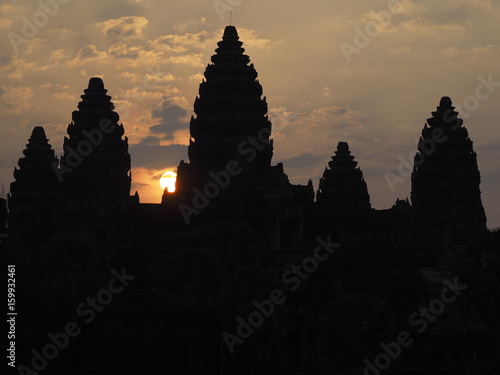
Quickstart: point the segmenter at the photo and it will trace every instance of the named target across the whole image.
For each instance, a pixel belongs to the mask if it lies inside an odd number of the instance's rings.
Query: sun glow
[[[167,189],[168,192],[175,192],[175,185],[177,173],[170,171],[166,171],[161,177],[159,181],[161,186],[163,190]]]

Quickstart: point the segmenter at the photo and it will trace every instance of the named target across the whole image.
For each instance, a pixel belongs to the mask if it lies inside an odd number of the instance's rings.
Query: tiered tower
[[[23,150],[24,157],[20,158],[18,162],[19,169],[15,168],[14,173],[15,181],[11,183],[10,192],[8,203],[10,215],[9,227],[13,229],[20,227],[28,227],[37,224],[45,224],[52,221],[49,220],[51,208],[54,203],[54,198],[58,192],[59,184],[57,177],[57,167],[59,162],[55,155],[54,151],[49,143],[44,130],[42,126],[36,126],[33,130],[25,150]]]
[[[190,127],[191,136],[194,140],[190,142],[189,151],[190,162],[197,167],[207,170],[222,170],[229,158],[238,158],[238,146],[250,137],[255,137],[263,148],[252,163],[257,167],[269,167],[271,162],[273,146],[269,139],[271,131],[271,124],[266,115],[268,109],[265,97],[261,98],[263,91],[262,87],[257,79],[257,73],[250,61],[249,56],[245,55],[235,27],[226,26],[222,40],[218,44],[215,55],[211,57],[212,64],[208,65],[204,75],[207,80],[200,84],[199,92],[200,96],[195,99],[194,110],[196,117],[191,118]],[[257,136],[262,129],[261,137]]]
[[[73,122],[68,125],[67,132],[69,136],[64,138],[64,154],[61,160],[60,177],[62,178],[64,199],[67,211],[72,213],[91,211],[100,216],[113,212],[123,212],[129,199],[131,180],[131,160],[128,151],[128,138],[122,139],[124,129],[122,124],[118,124],[119,115],[113,111],[114,107],[101,78],[91,78],[87,89],[84,90],[85,94],[81,96],[82,100],[78,105],[78,111],[74,111],[72,115]]]
[[[60,185],[57,176],[57,167],[59,163],[42,127],[37,125],[33,130],[25,150],[23,150],[24,157],[18,160],[19,169],[15,168],[14,173],[15,181],[11,183],[10,192],[8,198],[9,218],[8,222],[12,240],[20,249],[21,257],[34,260],[34,254],[26,253],[36,247],[35,244],[40,245],[51,232],[51,228],[55,225],[55,209]]]
[[[362,171],[357,167],[357,163],[352,155],[347,142],[339,142],[335,154],[332,159],[328,164],[330,169],[325,168],[323,176],[319,182],[319,189],[317,193],[317,202],[330,204],[340,209],[353,210],[371,210],[370,199],[367,188],[367,184],[364,180]]]
[[[458,118],[458,113],[454,109],[450,97],[443,97],[437,109],[427,121],[423,129],[414,163],[414,169],[412,175],[412,190],[411,195],[412,205],[425,223],[438,224],[444,226],[447,233],[461,233],[486,229],[486,218],[481,199],[480,186],[480,174],[478,168],[476,154],[473,150],[473,143],[469,137],[467,129],[463,125],[463,120]]]
[[[265,97],[261,97],[263,92],[262,87],[257,79],[257,73],[248,56],[244,52],[235,27],[227,26],[215,54],[211,58],[212,64],[208,65],[204,74],[206,79],[200,84],[199,95],[195,100],[194,107],[195,116],[191,118],[190,127],[191,138],[188,152],[190,164],[181,162],[178,170],[177,189],[180,193],[191,191],[194,186],[203,186],[209,179],[209,172],[225,171],[228,161],[237,161],[239,165],[245,166],[245,175],[253,175],[262,177],[262,173],[270,166],[273,150],[272,142],[269,138],[271,134],[271,124],[266,114],[268,108]]]
[[[215,54],[211,58],[212,63],[207,66],[194,106],[195,116],[191,117],[190,128],[191,137],[188,151],[189,163],[181,162],[178,168],[175,193],[164,192],[162,204],[181,214],[186,224],[195,219],[201,221],[208,219],[244,220],[262,228],[277,246],[290,248],[289,244],[298,242],[290,238],[300,238],[303,219],[302,204],[312,203],[314,193],[311,184],[302,187],[291,185],[281,163],[272,167],[273,143],[271,139],[271,124],[267,115],[268,107],[254,67],[249,58],[244,52],[235,26],[227,26]]]

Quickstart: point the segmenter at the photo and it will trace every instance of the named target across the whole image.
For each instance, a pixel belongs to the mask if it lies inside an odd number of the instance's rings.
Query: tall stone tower
[[[209,171],[217,172],[224,170],[228,161],[234,160],[242,161],[246,150],[250,150],[252,146],[245,144],[239,149],[237,148],[251,137],[259,144],[259,150],[251,164],[252,168],[265,168],[270,166],[273,146],[269,138],[271,131],[271,124],[266,115],[267,111],[267,105],[265,98],[261,99],[262,87],[256,78],[257,74],[253,64],[249,64],[250,59],[244,52],[235,27],[226,26],[222,40],[218,44],[215,55],[211,57],[212,64],[208,65],[204,75],[206,79],[200,84],[199,95],[195,100],[194,107],[195,117],[191,118],[190,127],[191,138],[188,152],[190,165],[180,163],[178,181],[182,183],[187,171],[190,176],[191,185],[203,184],[207,180]],[[261,136],[259,140],[259,131]]]
[[[13,246],[18,248],[21,260],[36,261],[36,253],[34,253],[51,233],[51,229],[55,226],[55,211],[60,184],[57,177],[57,167],[59,163],[42,127],[37,125],[33,130],[25,150],[23,150],[24,157],[18,160],[19,169],[15,167],[14,174],[15,181],[11,183],[10,192],[8,199],[10,240]]]
[[[476,154],[473,150],[473,143],[469,137],[467,129],[463,125],[463,120],[458,118],[458,113],[454,109],[450,97],[443,97],[437,109],[427,121],[422,132],[418,146],[418,151],[415,156],[412,177],[412,189],[411,196],[412,204],[424,223],[434,224],[442,226],[448,234],[452,236],[486,229],[486,215],[481,201],[480,184],[480,174],[478,168]]]
[[[62,156],[59,176],[62,180],[63,194],[66,210],[70,213],[91,212],[99,217],[114,212],[123,212],[126,208],[130,193],[131,177],[131,160],[128,151],[128,141],[126,136],[123,140],[124,129],[122,124],[118,124],[119,115],[113,111],[114,107],[101,78],[91,78],[87,89],[84,90],[85,94],[81,96],[82,100],[78,105],[78,110],[73,112],[72,117],[73,121],[67,128],[68,137],[64,139],[64,155]]]
[[[188,150],[189,163],[181,161],[178,170],[175,195],[181,200],[189,201],[194,188],[202,190],[207,183],[213,182],[212,176],[230,169],[235,172],[230,178],[230,187],[219,189],[221,194],[214,194],[214,200],[222,196],[235,198],[235,194],[249,198],[253,196],[262,198],[273,189],[284,189],[289,196],[294,193],[281,166],[272,167],[273,143],[271,139],[271,123],[268,118],[266,98],[262,97],[263,89],[257,78],[257,73],[248,56],[244,54],[244,49],[234,26],[226,26],[223,36],[204,74],[205,78],[199,88],[199,94],[194,103],[194,115],[190,122],[190,142]],[[162,199],[164,203],[170,199],[167,192]]]
[[[249,57],[245,55],[235,27],[226,26],[222,40],[218,44],[215,55],[211,57],[212,64],[208,65],[204,75],[207,80],[200,84],[199,92],[200,96],[195,99],[194,110],[196,117],[191,118],[190,129],[192,140],[189,147],[189,158],[192,165],[205,171],[214,170],[222,170],[227,162],[228,158],[237,159],[239,155],[238,146],[250,137],[254,137],[262,146],[252,164],[256,168],[265,168],[270,166],[273,147],[269,139],[271,132],[271,124],[266,115],[268,109],[265,97],[261,98],[263,91],[262,87],[257,79],[257,73],[250,61]]]
[[[362,171],[357,167],[357,163],[352,155],[347,142],[339,142],[335,154],[332,159],[328,164],[330,169],[325,168],[323,176],[319,182],[319,188],[317,194],[317,202],[330,204],[340,209],[353,210],[359,211],[371,209],[370,199],[367,188],[367,184],[364,180]]]
[[[312,185],[302,186],[291,185],[281,163],[272,167],[273,145],[271,138],[271,124],[267,115],[268,108],[262,87],[257,78],[257,72],[247,56],[234,26],[227,26],[204,74],[205,78],[199,88],[199,94],[194,103],[194,114],[190,122],[189,163],[181,162],[178,168],[175,193],[164,192],[162,204],[181,214],[184,221],[189,224],[194,220],[219,219],[251,222],[266,231],[276,245],[295,243],[294,237],[300,238],[303,219],[301,204],[314,196]],[[274,235],[283,232],[278,238]]]

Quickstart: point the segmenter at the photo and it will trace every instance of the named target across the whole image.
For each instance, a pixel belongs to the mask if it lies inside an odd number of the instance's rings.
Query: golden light
[[[168,171],[164,173],[160,179],[160,184],[163,190],[167,189],[168,192],[175,192],[175,185],[177,173],[170,171]]]

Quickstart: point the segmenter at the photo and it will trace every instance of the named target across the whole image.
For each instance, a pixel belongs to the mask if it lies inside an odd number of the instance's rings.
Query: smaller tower
[[[57,196],[60,185],[57,176],[57,169],[59,162],[47,138],[43,127],[37,126],[33,130],[25,149],[23,152],[24,156],[18,160],[19,169],[15,167],[14,174],[15,181],[11,183],[10,192],[8,199],[9,218],[8,222],[10,235],[13,245],[19,248],[21,259],[37,260],[34,253],[40,246],[50,235],[55,224],[55,209],[57,205]]]
[[[366,182],[364,181],[363,174],[352,155],[347,142],[339,142],[337,148],[336,154],[328,164],[330,169],[325,168],[323,176],[319,182],[319,188],[317,194],[317,202],[331,204],[340,209],[353,210],[359,211],[371,209],[371,205]]]
[[[97,216],[124,211],[129,199],[131,180],[131,159],[128,150],[128,140],[126,136],[123,140],[124,130],[123,125],[119,123],[119,115],[113,111],[114,106],[101,78],[94,77],[90,79],[88,88],[84,90],[85,94],[81,96],[82,100],[78,105],[78,110],[72,113],[73,122],[68,125],[67,132],[69,136],[64,139],[64,154],[61,160],[61,167],[60,172],[66,209],[70,212],[91,212]]]
[[[442,97],[437,109],[427,121],[423,129],[418,146],[418,151],[415,156],[412,177],[412,190],[411,195],[412,205],[425,223],[444,226],[447,233],[461,235],[468,232],[486,229],[486,218],[480,195],[480,175],[477,163],[477,157],[473,149],[473,143],[469,137],[467,129],[463,125],[463,120],[458,118],[458,113],[454,109],[450,97]]]

